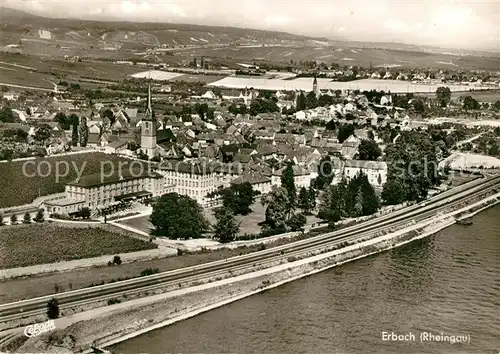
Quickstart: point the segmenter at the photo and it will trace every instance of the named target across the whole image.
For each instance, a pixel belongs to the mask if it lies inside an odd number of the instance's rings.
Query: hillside
[[[195,46],[229,44],[270,44],[303,45],[310,41],[326,41],[326,38],[314,38],[301,36],[283,32],[268,31],[228,27],[205,26],[186,24],[129,22],[115,21],[96,21],[73,19],[56,19],[37,16],[18,10],[2,7],[0,15],[2,19],[2,41],[4,46],[11,44],[20,44],[29,50],[31,42],[48,41],[56,41],[62,46],[90,46],[108,50],[115,49],[143,49],[155,46],[171,47],[186,46]]]

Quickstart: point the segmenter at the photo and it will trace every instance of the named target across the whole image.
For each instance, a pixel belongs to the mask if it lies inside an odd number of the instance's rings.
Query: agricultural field
[[[345,42],[343,48],[333,48],[329,46],[295,46],[288,46],[244,47],[202,48],[188,49],[181,51],[183,55],[190,56],[220,58],[238,60],[250,64],[255,60],[260,61],[288,63],[292,60],[297,61],[316,60],[328,63],[335,62],[346,65],[359,65],[363,67],[376,66],[384,67],[399,66],[414,68],[463,69],[470,70],[478,69],[497,70],[500,66],[500,58],[492,53],[491,57],[466,55],[459,56],[450,54],[403,50],[368,48],[345,48]]]
[[[50,75],[31,71],[27,69],[11,66],[7,65],[9,64],[0,63],[0,84],[7,84],[23,86],[34,87],[45,89],[53,89],[55,86],[48,81],[55,81],[56,79]]]
[[[11,268],[58,262],[71,260],[138,251],[157,248],[156,244],[130,237],[123,234],[98,227],[73,227],[59,226],[54,224],[44,223],[45,224],[29,225],[3,226],[0,236],[0,268]]]
[[[45,158],[40,158],[27,161],[17,161],[0,163],[0,181],[2,181],[2,193],[0,193],[0,208],[9,207],[31,203],[35,199],[40,196],[63,192],[64,190],[64,184],[77,178],[78,174],[85,175],[103,172],[107,173],[113,168],[118,168],[121,161],[123,164],[127,161],[127,165],[122,165],[124,170],[134,160],[130,160],[123,157],[95,152],[63,156],[56,156]],[[134,163],[134,167],[138,167],[137,163]],[[65,166],[69,166],[68,170]]]
[[[116,64],[112,62],[85,61],[79,62],[73,62],[65,60],[26,55],[3,53],[0,62],[0,82],[12,84],[48,88],[53,88],[53,85],[47,81],[57,82],[62,78],[64,79],[69,76],[73,77],[77,76],[83,78],[97,78],[103,80],[120,80],[124,79],[131,74],[137,73],[137,67],[124,64]]]

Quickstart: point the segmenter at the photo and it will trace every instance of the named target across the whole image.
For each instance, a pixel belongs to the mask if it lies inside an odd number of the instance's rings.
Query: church
[[[141,123],[141,151],[148,156],[149,160],[153,158],[158,154],[157,147],[157,123],[154,112],[152,108],[151,85],[149,84],[148,88],[147,107],[146,111],[145,116]]]

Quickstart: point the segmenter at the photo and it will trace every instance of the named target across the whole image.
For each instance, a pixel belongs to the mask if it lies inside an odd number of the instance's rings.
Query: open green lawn
[[[103,229],[99,226],[85,227],[66,226],[44,223],[45,224],[29,225],[3,226],[0,230],[0,268],[12,268],[86,258],[152,249],[157,248],[156,244],[130,237],[120,230],[114,231],[108,227]]]
[[[118,168],[120,161],[128,162],[128,167],[132,161],[123,157],[95,152],[63,156],[56,156],[45,158],[40,158],[28,161],[20,161],[0,163],[0,180],[2,184],[2,191],[0,194],[0,208],[8,207],[26,204],[30,203],[40,195],[45,195],[57,193],[64,191],[64,184],[77,178],[78,172],[83,171],[82,175],[94,174],[103,171],[108,173],[112,167]],[[65,161],[70,168],[66,170]],[[139,166],[135,162],[134,167]],[[123,170],[127,167],[123,165]],[[59,174],[58,171],[57,166],[59,166]]]

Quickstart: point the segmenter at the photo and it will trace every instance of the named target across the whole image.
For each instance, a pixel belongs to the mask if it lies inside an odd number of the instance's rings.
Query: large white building
[[[107,207],[123,200],[141,199],[160,196],[170,191],[164,181],[163,176],[155,172],[147,170],[136,169],[132,170],[117,171],[111,175],[103,174],[96,174],[84,176],[67,184],[65,188],[66,198],[45,202],[44,206],[49,213],[70,214],[78,211],[85,207],[95,210],[102,207]]]
[[[343,174],[347,181],[351,180],[353,178],[361,172],[367,176],[369,181],[372,186],[379,188],[385,184],[387,180],[387,163],[383,161],[374,161],[352,160],[347,160],[344,164],[344,172]]]

